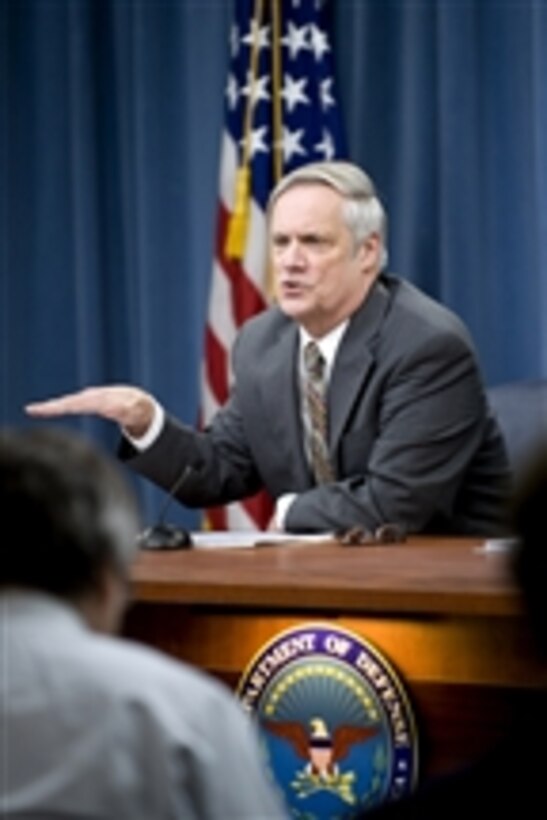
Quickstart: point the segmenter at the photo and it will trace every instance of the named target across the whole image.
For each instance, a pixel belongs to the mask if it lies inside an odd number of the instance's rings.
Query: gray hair
[[[271,193],[268,205],[268,216],[270,216],[274,205],[282,193],[293,187],[309,184],[322,184],[335,190],[344,198],[342,216],[353,237],[356,249],[371,233],[378,233],[382,245],[381,268],[386,268],[388,257],[386,245],[387,235],[387,218],[384,208],[377,195],[374,184],[369,176],[361,169],[352,163],[341,161],[323,161],[301,166],[288,174],[279,181]]]

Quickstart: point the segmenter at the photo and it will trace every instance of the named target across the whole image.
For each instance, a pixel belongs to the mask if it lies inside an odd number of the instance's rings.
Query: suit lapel
[[[389,293],[382,281],[378,280],[359,309],[354,314],[342,339],[335,361],[328,392],[329,421],[329,451],[334,456],[349,414],[362,390],[365,381],[374,363],[373,342],[377,335],[389,302]]]

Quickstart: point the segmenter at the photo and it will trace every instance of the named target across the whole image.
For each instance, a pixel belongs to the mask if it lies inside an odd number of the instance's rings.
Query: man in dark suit
[[[124,386],[95,388],[27,407],[29,413],[42,416],[88,412],[118,421],[126,433],[120,454],[136,470],[168,490],[186,472],[177,497],[188,506],[205,506],[227,503],[266,488],[276,502],[273,526],[292,532],[344,530],[357,524],[371,532],[387,521],[413,532],[496,534],[502,530],[509,469],[503,441],[488,408],[477,360],[467,331],[455,315],[410,284],[384,272],[386,260],[384,210],[367,175],[351,163],[327,162],[304,166],[283,179],[273,192],[269,206],[270,252],[277,286],[277,305],[245,323],[233,351],[234,384],[231,396],[208,430],[199,433],[171,418],[144,390]],[[304,351],[311,340],[318,346],[322,369],[306,374]],[[314,378],[321,387],[308,388]]]

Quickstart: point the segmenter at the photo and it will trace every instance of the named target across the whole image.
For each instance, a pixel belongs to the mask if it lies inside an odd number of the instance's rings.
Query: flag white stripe
[[[214,329],[215,335],[226,351],[230,349],[237,332],[237,328],[232,309],[232,301],[231,284],[229,279],[219,262],[214,262],[209,307],[209,326]]]
[[[201,391],[202,411],[203,423],[208,424],[209,423],[218,410],[220,406],[210,388],[206,373],[205,363],[202,368],[201,381]]]
[[[244,257],[244,265],[245,271],[250,281],[252,281],[259,292],[263,293],[265,289],[265,273],[267,266],[267,246],[266,223],[264,212],[260,206],[252,199],[250,205],[250,217],[248,234]]]

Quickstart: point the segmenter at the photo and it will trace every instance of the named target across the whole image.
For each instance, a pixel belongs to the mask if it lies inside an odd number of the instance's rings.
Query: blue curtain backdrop
[[[22,411],[24,402],[96,383],[130,382],[145,386],[186,422],[196,422],[199,402],[199,372],[211,266],[231,0],[0,0],[0,175],[1,423],[29,424]],[[547,377],[547,126],[547,3],[531,0],[332,0],[331,16],[335,66],[351,156],[372,174],[389,211],[391,267],[457,311],[473,333],[488,385],[515,379]],[[111,449],[117,432],[103,421],[68,421]],[[135,478],[147,520],[157,515],[164,495]],[[196,527],[196,514],[177,508],[168,517]]]

